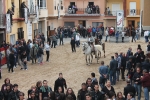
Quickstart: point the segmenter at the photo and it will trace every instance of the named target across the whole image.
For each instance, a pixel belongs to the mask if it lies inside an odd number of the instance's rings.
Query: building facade
[[[0,43],[1,45],[2,41],[4,41],[6,37],[6,29],[5,16],[6,13],[5,8],[3,5],[5,5],[5,0],[0,0],[0,7],[1,5],[0,14]]]
[[[106,4],[105,9],[105,19],[104,17],[105,22],[105,26],[108,27],[112,27],[110,26],[116,27],[117,20],[116,22],[117,18],[117,11],[123,11],[124,10],[123,5],[124,4],[123,0],[106,0],[106,2],[105,6]]]
[[[65,13],[63,17],[63,22],[62,22],[64,26],[68,27],[69,26],[73,27],[79,25],[79,24],[85,27],[93,26],[95,27],[101,25],[105,24],[104,23],[104,19],[103,21],[104,17],[105,7],[104,8],[105,4],[105,0],[64,0],[64,5]],[[91,8],[94,7],[94,9]]]
[[[150,4],[150,0],[141,0],[141,25],[143,30],[150,30],[150,23],[149,19],[150,13],[150,6],[149,8]]]
[[[135,28],[140,26],[140,0],[125,0],[126,4],[126,9],[124,10],[125,12],[125,19],[126,27],[135,27]]]

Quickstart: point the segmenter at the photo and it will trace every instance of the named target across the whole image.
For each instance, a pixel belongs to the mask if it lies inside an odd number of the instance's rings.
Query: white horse
[[[86,63],[87,65],[91,65],[89,64],[92,63],[92,55],[91,54],[92,50],[90,46],[89,46],[86,42],[82,44],[83,46],[83,51],[86,56],[85,55]]]
[[[90,63],[92,63],[92,59],[93,59],[93,53],[92,52],[93,47],[89,45],[89,44],[85,42],[83,43],[83,50],[85,55],[86,55],[86,61],[87,61],[87,56],[91,56],[89,57],[89,61],[90,61],[90,59],[91,59],[91,62]],[[94,45],[94,48],[95,48],[95,57],[97,58],[97,63],[99,63],[98,60],[100,59],[101,55],[102,52],[104,52],[103,49],[102,45]],[[91,57],[91,58],[90,58]]]

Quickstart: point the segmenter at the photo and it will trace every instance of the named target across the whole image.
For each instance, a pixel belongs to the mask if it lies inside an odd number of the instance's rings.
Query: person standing
[[[38,62],[41,66],[43,63],[43,54],[44,54],[43,50],[42,45],[40,45],[38,51]]]
[[[149,35],[149,31],[145,31],[144,34],[146,44],[148,42],[150,41],[148,39]]]
[[[119,31],[117,31],[115,35],[116,39],[116,43],[118,43],[119,35]]]
[[[117,61],[114,59],[114,56],[111,57],[110,66],[110,76],[109,74],[111,85],[115,85],[116,83],[116,73],[118,65]]]
[[[76,35],[76,39],[75,37],[76,41],[76,46],[79,47],[80,45],[80,34],[78,32]]]
[[[149,94],[150,80],[150,75],[146,69],[144,69],[143,72],[143,76],[141,76],[140,82],[141,80],[144,91],[144,94],[145,100],[149,100]]]
[[[92,100],[104,100],[104,96],[103,95],[99,90],[99,86],[100,85],[96,84],[95,83],[94,90],[92,93]]]
[[[104,61],[101,61],[101,66],[99,68],[100,78],[100,82],[99,83],[101,87],[102,88],[103,88],[107,79],[108,75],[108,67],[104,65]]]
[[[8,72],[10,73],[10,68],[13,74],[14,71],[13,68],[14,68],[14,64],[15,60],[14,51],[10,51],[12,52],[9,54],[9,62],[10,64]]]
[[[63,41],[64,36],[62,32],[62,30],[59,35],[60,40],[60,44],[58,45],[62,45],[61,44],[63,45]]]
[[[55,33],[52,37],[52,44],[51,48],[53,48],[53,45],[55,49],[56,48],[56,44],[57,40],[56,34]]]
[[[7,68],[9,68],[9,63],[10,65],[9,58],[9,54],[11,53],[10,49],[11,49],[10,45],[6,51],[7,63]]]
[[[46,55],[47,55],[46,60],[48,62],[49,62],[50,50],[50,46],[48,41],[45,45]]]
[[[77,100],[86,100],[85,95],[87,93],[88,93],[86,85],[86,83],[82,83],[81,88],[78,92],[77,96]]]
[[[125,76],[124,75],[126,66],[127,58],[125,55],[125,53],[123,53],[121,61],[121,76],[124,82],[125,80]]]
[[[133,96],[131,97],[135,97],[135,93],[136,93],[135,87],[130,84],[131,80],[130,82],[130,79],[127,79],[127,85],[128,86],[124,87],[124,93],[126,100],[127,98],[127,94],[131,92],[133,93]]]
[[[72,52],[76,52],[75,41],[74,37],[72,37],[70,44],[71,44]]]
[[[47,80],[43,80],[43,86],[41,86],[39,96],[39,100],[43,100],[45,97],[49,97],[50,95],[51,90],[52,91],[51,87],[48,86],[48,81]]]
[[[136,69],[136,71],[133,76],[134,84],[134,86],[136,90],[138,96],[137,100],[141,100],[141,93],[142,89],[141,91],[142,87],[140,79],[142,75],[141,70],[138,66]]]
[[[108,30],[108,28],[106,28],[105,35],[106,37],[105,42],[107,42],[107,39],[109,35]]]
[[[116,60],[118,64],[117,71],[116,72],[116,76],[118,82],[119,80],[120,71],[121,65],[121,57],[117,54],[119,53],[115,53]]]
[[[132,37],[132,41],[133,43],[133,39],[136,43],[135,37],[136,33],[134,28],[132,27],[131,33]]]
[[[59,86],[60,87],[62,88],[62,92],[64,93],[64,86],[66,90],[67,88],[66,80],[63,78],[63,74],[61,73],[59,73],[59,78],[55,81],[54,90],[55,92],[59,92],[57,91]]]
[[[21,68],[27,70],[27,55],[25,50],[21,55],[21,60],[23,68]]]
[[[18,100],[19,99],[19,95],[20,91],[18,89],[18,84],[14,84],[13,87],[13,89],[10,93],[8,97],[8,100]]]
[[[125,31],[122,31],[122,42],[124,42]]]
[[[30,51],[30,56],[32,60],[32,65],[34,62],[34,60],[36,64],[37,54],[38,51],[37,48],[33,45]]]

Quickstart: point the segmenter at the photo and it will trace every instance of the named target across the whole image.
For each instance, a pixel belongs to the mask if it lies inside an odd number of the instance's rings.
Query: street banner
[[[6,14],[6,31],[7,33],[11,33],[11,23],[10,18],[10,14]]]
[[[29,9],[25,8],[24,9],[25,21],[26,25],[28,22],[28,10]]]
[[[122,27],[123,27],[123,11],[117,11],[117,28]]]

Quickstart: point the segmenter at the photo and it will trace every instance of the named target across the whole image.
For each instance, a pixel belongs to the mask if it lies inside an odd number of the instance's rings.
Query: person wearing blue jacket
[[[116,43],[118,43],[119,33],[119,31],[117,31],[115,35],[116,39]]]
[[[95,38],[96,31],[96,28],[94,26],[92,29],[92,34]]]

